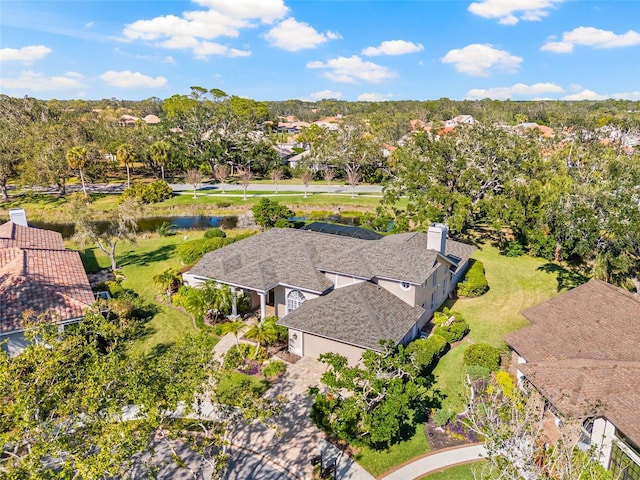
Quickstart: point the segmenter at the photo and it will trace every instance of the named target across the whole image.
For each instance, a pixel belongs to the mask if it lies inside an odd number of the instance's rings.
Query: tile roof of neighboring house
[[[585,416],[584,407],[592,407],[591,414],[603,414],[636,444],[640,446],[640,418],[637,414],[640,394],[640,298],[627,291],[598,280],[592,280],[587,283],[562,294],[553,299],[524,311],[523,315],[530,320],[532,324],[506,337],[507,343],[528,362],[517,366],[523,373],[563,414]]]
[[[640,445],[640,418],[638,414],[638,402],[640,398],[640,362],[608,361],[585,359],[573,359],[551,362],[539,362],[519,364],[518,368],[545,397],[549,399],[560,412],[566,415],[581,418],[597,415],[604,416],[637,445]]]
[[[52,320],[57,321],[73,320],[82,317],[84,309],[93,303],[94,297],[78,253],[64,249],[61,235],[57,232],[22,226],[8,222],[0,226],[0,333],[8,333],[12,331],[24,329],[23,311],[31,309],[36,314],[49,313]]]
[[[322,272],[326,271],[370,279],[377,277],[419,284],[426,280],[439,261],[448,261],[435,251],[427,249],[427,233],[409,233],[386,236],[378,240],[366,240],[302,230],[276,228],[208,253],[191,269],[190,274],[265,292],[278,284],[294,286],[321,294],[333,285]],[[473,252],[474,248],[447,239],[447,254],[451,250],[456,257],[465,259]],[[456,260],[447,260],[454,264]]]
[[[279,325],[376,351],[381,350],[379,340],[393,340],[396,344],[400,342],[425,312],[420,306],[412,307],[380,286],[369,282],[362,282],[336,289],[324,296],[305,301],[300,307],[278,321]]]
[[[161,121],[159,117],[155,115],[151,114],[149,114],[143,118],[144,122],[148,124],[157,124]]]

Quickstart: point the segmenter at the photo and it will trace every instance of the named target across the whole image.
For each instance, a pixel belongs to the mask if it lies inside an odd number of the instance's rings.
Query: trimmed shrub
[[[187,241],[180,245],[177,250],[178,255],[182,262],[186,264],[193,264],[200,260],[205,254],[209,252],[230,244],[234,242],[235,238],[229,238],[213,237]]]
[[[109,280],[104,282],[104,285],[108,290],[112,298],[114,298],[124,294],[124,290],[120,282],[113,280]]]
[[[144,183],[135,182],[129,187],[125,189],[121,195],[121,199],[125,199],[129,197],[133,197],[141,203],[157,203],[172,198],[173,193],[171,188],[166,181],[160,180],[146,184]]]
[[[454,418],[454,414],[452,411],[441,409],[439,409],[432,413],[432,419],[435,425],[441,427],[445,425]]]
[[[461,318],[456,317],[451,323],[442,325],[437,327],[433,329],[432,333],[435,335],[439,335],[443,337],[448,343],[452,343],[456,342],[460,340],[469,332],[469,328],[467,322]]]
[[[230,372],[229,374],[222,377],[219,382],[217,389],[217,396],[219,401],[224,404],[232,406],[242,406],[253,399],[257,399],[269,388],[270,384],[267,380],[261,379],[238,372]]]
[[[418,339],[412,342],[408,345],[406,350],[408,353],[413,355],[417,366],[423,374],[429,373],[433,366],[446,350],[448,346],[446,339],[439,335],[433,335],[426,339]]]
[[[470,262],[470,266],[463,281],[458,284],[457,290],[458,296],[473,297],[481,296],[489,290],[489,286],[485,276],[485,271],[482,262],[471,258]]]
[[[503,248],[501,253],[505,256],[515,258],[524,255],[525,253],[524,247],[517,241],[510,241]]]
[[[471,380],[488,380],[490,376],[491,372],[487,368],[477,365],[469,365],[466,370],[467,374]]]
[[[485,368],[492,372],[497,371],[500,364],[500,350],[497,348],[485,343],[479,343],[469,346],[464,353],[464,364],[470,366],[480,366]]]
[[[205,230],[204,237],[205,239],[216,238],[225,238],[227,237],[226,233],[219,228],[211,228],[206,231]]]
[[[286,369],[286,365],[282,361],[278,360],[273,360],[266,366],[264,368],[262,372],[265,377],[273,378],[279,376],[284,373]]]

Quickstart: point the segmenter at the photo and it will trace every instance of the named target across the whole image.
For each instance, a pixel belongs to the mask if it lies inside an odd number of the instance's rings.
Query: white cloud
[[[164,86],[167,82],[166,77],[159,76],[154,78],[149,76],[144,75],[139,72],[132,72],[127,70],[118,72],[114,71],[108,71],[99,76],[101,79],[111,86],[121,88],[155,88]]]
[[[338,99],[342,98],[343,94],[340,92],[329,90],[325,90],[316,92],[310,94],[310,98],[314,100],[331,99]]]
[[[219,37],[237,38],[243,29],[254,28],[257,20],[265,24],[270,24],[286,15],[289,10],[284,4],[284,0],[235,0],[231,2],[227,0],[196,0],[197,4],[204,6],[206,10],[195,10],[183,12],[180,16],[168,15],[136,21],[126,25],[123,31],[123,40],[128,41],[140,40],[154,42],[156,46],[175,49],[191,49],[197,58],[205,58],[212,55],[229,56],[249,56],[251,51],[232,48],[210,41]]]
[[[339,35],[332,32],[322,33],[317,31],[307,23],[297,21],[293,18],[288,18],[278,24],[266,33],[263,37],[273,46],[288,51],[298,51],[303,49],[314,48],[323,43],[329,40],[340,38]]]
[[[563,100],[571,101],[590,100],[604,100],[610,97],[598,94],[591,90],[585,89],[580,92],[563,97]]]
[[[392,94],[370,93],[363,93],[357,96],[357,101],[370,102],[380,102],[390,100],[393,96]]]
[[[571,53],[576,45],[589,46],[595,48],[614,48],[640,45],[640,33],[630,30],[622,34],[616,34],[611,31],[603,30],[592,27],[584,27],[580,26],[569,32],[564,32],[561,41],[556,41],[551,37],[540,49],[544,51],[550,51],[556,53]]]
[[[61,76],[48,76],[42,73],[31,71],[22,71],[18,77],[0,77],[0,88],[9,90],[26,91],[32,90],[35,91],[48,91],[69,89],[76,88],[84,88],[85,86],[80,80],[84,77],[76,72],[69,72]]]
[[[26,64],[29,64],[36,60],[41,59],[53,51],[51,49],[43,45],[35,45],[33,46],[27,46],[16,49],[12,48],[4,48],[0,49],[0,61],[20,61]]]
[[[489,70],[497,70],[506,73],[515,73],[522,62],[522,58],[517,56],[511,55],[508,51],[496,49],[488,44],[472,44],[460,49],[454,49],[449,51],[442,60],[443,63],[453,63],[457,71],[473,76],[489,76]]]
[[[95,26],[96,22],[94,21],[90,21],[85,24],[85,28],[93,28]]]
[[[564,0],[483,0],[469,4],[468,11],[474,14],[486,18],[493,19],[497,18],[500,24],[511,25],[517,24],[520,20],[527,21],[538,21],[549,14],[549,10],[553,8]]]
[[[370,62],[363,61],[360,57],[354,55],[350,57],[339,57],[329,60],[325,63],[317,61],[307,63],[307,68],[318,69],[323,68],[331,70],[324,73],[323,76],[333,81],[347,83],[354,83],[358,80],[374,83],[378,83],[386,79],[395,78],[398,74],[386,67]]]
[[[611,94],[611,98],[618,99],[632,100],[636,100],[636,101],[640,100],[640,91],[634,91],[636,92],[631,92],[615,93]]]
[[[210,8],[235,18],[247,18],[249,19],[258,18],[264,23],[271,23],[276,20],[285,16],[289,10],[284,4],[284,0],[235,0],[231,1],[227,0],[195,0],[196,3]]]
[[[563,88],[558,85],[551,83],[538,83],[530,85],[519,83],[508,87],[497,87],[485,89],[472,89],[467,92],[465,96],[466,99],[477,99],[490,98],[500,100],[509,99],[515,97],[524,97],[549,93],[560,93],[564,92]]]
[[[176,64],[175,59],[171,56],[166,56],[163,61],[165,63],[172,64]]]
[[[399,40],[392,40],[388,41],[383,41],[378,47],[368,47],[362,50],[361,54],[367,56],[388,55],[401,55],[423,51],[424,49],[423,45],[419,43],[414,43],[409,41]]]

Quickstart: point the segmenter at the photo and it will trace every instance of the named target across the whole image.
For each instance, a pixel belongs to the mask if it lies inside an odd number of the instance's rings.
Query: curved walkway
[[[459,464],[472,462],[480,460],[486,456],[486,451],[483,445],[479,444],[470,445],[441,450],[431,453],[412,461],[381,477],[380,480],[407,480],[416,479],[433,472],[448,468]]]

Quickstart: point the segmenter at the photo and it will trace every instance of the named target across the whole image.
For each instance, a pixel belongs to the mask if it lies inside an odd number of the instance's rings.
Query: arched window
[[[297,290],[293,290],[288,293],[287,298],[287,313],[292,312],[298,308],[306,299],[304,295],[301,291]]]

